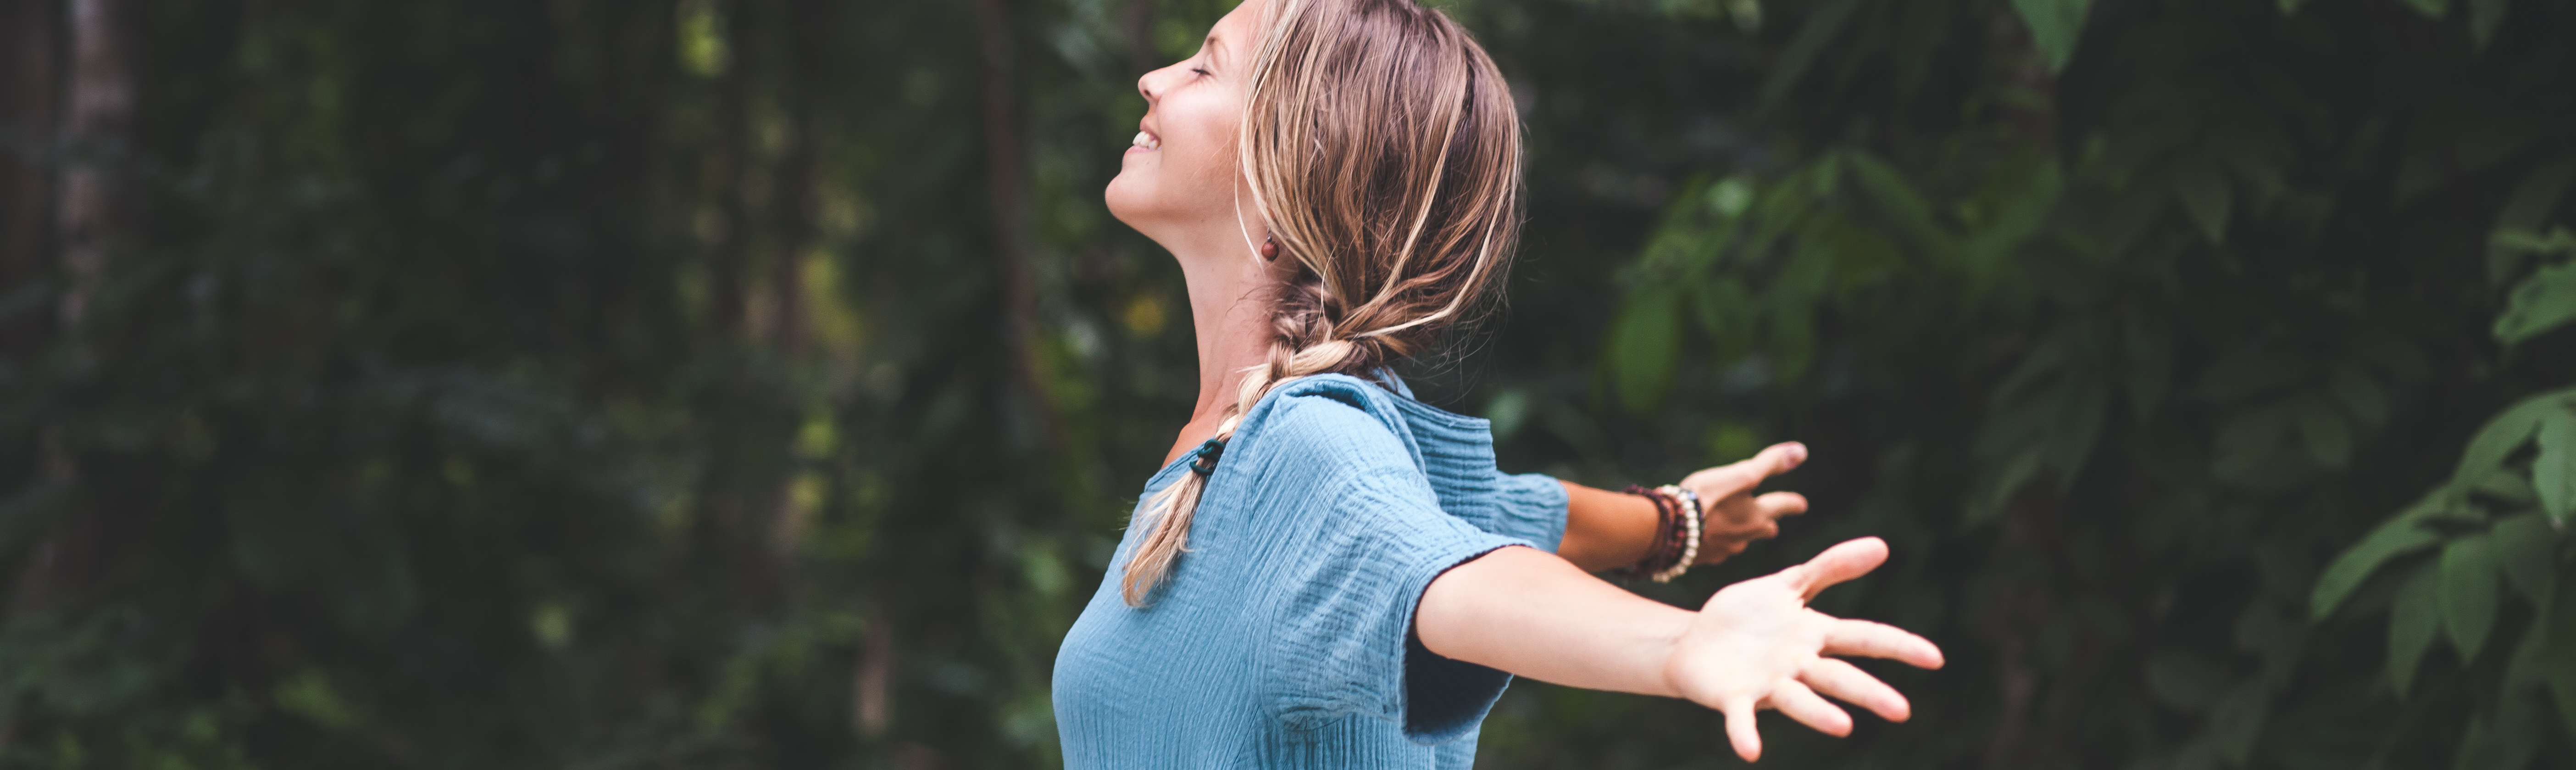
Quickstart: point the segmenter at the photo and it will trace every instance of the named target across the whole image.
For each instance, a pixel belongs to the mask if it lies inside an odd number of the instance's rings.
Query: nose
[[[1178,65],[1176,64],[1150,71],[1139,77],[1137,84],[1140,94],[1147,100],[1149,107],[1158,101],[1160,91],[1166,90],[1160,87],[1160,83],[1164,82]]]

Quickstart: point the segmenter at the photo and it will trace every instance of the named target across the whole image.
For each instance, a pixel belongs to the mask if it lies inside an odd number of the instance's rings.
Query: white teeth
[[[1159,139],[1148,132],[1140,131],[1132,141],[1133,146],[1140,147],[1151,150],[1159,149]]]

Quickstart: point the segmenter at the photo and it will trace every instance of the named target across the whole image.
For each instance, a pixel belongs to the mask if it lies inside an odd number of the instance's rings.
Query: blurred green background
[[[1142,109],[1135,76],[1190,52],[1224,0],[0,0],[0,668],[0,766],[57,768],[1021,768],[1057,763],[1047,687],[1052,656],[1194,396],[1192,340],[1178,270],[1098,202]],[[1893,621],[1945,646],[1946,670],[1878,670],[1914,698],[1916,719],[1831,740],[1772,718],[1767,766],[1857,768],[2576,767],[2576,560],[2564,538],[2576,477],[2576,3],[2533,0],[1453,0],[1512,80],[1530,132],[1528,237],[1501,313],[1408,374],[1432,404],[1493,419],[1505,466],[1601,485],[1664,481],[1781,439],[1808,441],[1816,460],[1777,483],[1816,501],[1777,541],[1648,594],[1683,604],[1861,533],[1891,540],[1893,562],[1820,600],[1826,611]],[[1485,724],[1482,767],[1672,768],[1732,765],[1712,714],[1675,702],[1517,684]]]

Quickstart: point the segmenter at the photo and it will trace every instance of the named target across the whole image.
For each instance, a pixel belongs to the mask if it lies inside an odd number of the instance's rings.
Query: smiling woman
[[[1848,734],[1852,722],[1828,694],[1902,721],[1911,707],[1893,689],[1830,655],[1869,655],[1937,668],[1941,652],[1920,637],[1880,624],[1830,618],[1804,606],[1820,589],[1870,571],[1887,556],[1876,538],[1845,542],[1801,566],[1723,589],[1697,614],[1637,597],[1584,573],[1621,566],[1665,580],[1774,532],[1772,519],[1804,510],[1803,497],[1748,491],[1804,460],[1804,446],[1788,443],[1665,488],[1620,495],[1496,469],[1487,423],[1424,406],[1388,371],[1476,312],[1507,268],[1519,216],[1521,136],[1508,87],[1475,41],[1444,15],[1406,0],[1251,0],[1220,20],[1195,56],[1140,79],[1149,108],[1105,198],[1114,215],[1172,252],[1187,278],[1200,362],[1198,405],[1147,488],[1108,574],[1060,648],[1053,695],[1068,767],[1465,767],[1472,763],[1478,724],[1513,673],[1571,686],[1687,698],[1725,713],[1735,750],[1748,760],[1761,754],[1752,713],[1772,707],[1828,734]]]

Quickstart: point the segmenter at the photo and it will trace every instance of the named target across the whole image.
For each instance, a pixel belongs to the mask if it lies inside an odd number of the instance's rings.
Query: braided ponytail
[[[1475,41],[1445,15],[1408,0],[1275,0],[1264,12],[1260,42],[1251,70],[1239,154],[1257,208],[1268,217],[1272,236],[1295,270],[1272,297],[1269,360],[1247,371],[1209,446],[1219,449],[1263,397],[1286,380],[1327,373],[1368,375],[1430,347],[1443,332],[1467,318],[1500,283],[1518,226],[1521,146],[1517,114],[1499,72]],[[1154,495],[1135,524],[1147,528],[1126,566],[1121,595],[1130,606],[1141,606],[1185,551],[1191,522],[1214,466],[1205,451],[1189,473]]]

